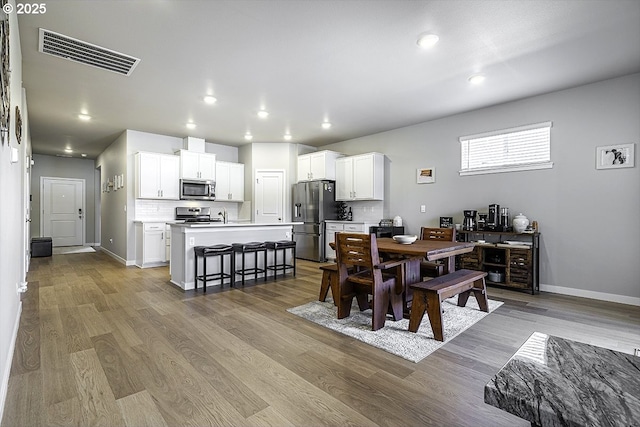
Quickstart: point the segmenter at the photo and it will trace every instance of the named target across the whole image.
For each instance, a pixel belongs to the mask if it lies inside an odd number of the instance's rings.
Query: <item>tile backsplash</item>
[[[353,220],[356,221],[372,222],[377,223],[383,218],[384,201],[356,201],[354,202],[347,202],[347,211],[351,206],[353,215]]]
[[[218,212],[226,208],[229,220],[234,220],[238,219],[238,203],[210,202],[179,201],[169,200],[157,200],[135,199],[135,219],[146,221],[151,220],[166,221],[175,219],[175,208],[179,206],[187,206],[192,207],[199,206],[203,207],[206,206],[211,207],[211,217],[217,217]]]

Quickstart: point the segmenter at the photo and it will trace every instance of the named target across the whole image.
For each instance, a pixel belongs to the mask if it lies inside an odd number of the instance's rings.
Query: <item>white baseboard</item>
[[[135,265],[135,261],[134,260],[130,261],[128,261],[119,256],[112,252],[104,248],[101,248],[100,250],[120,263],[126,266],[131,266]]]
[[[558,286],[540,284],[540,291],[587,298],[612,302],[638,306],[640,306],[640,298],[606,293]]]
[[[2,420],[4,410],[5,406],[8,389],[10,375],[12,363],[20,320],[22,307],[22,301],[20,301],[18,305],[17,315],[14,324],[14,328],[12,336],[8,350],[7,358],[7,362],[3,374],[2,381],[0,385],[0,420]]]

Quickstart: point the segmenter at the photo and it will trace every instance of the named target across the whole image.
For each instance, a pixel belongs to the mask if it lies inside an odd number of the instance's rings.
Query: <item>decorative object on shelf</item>
[[[435,183],[435,168],[419,168],[421,169],[417,169],[417,183],[420,184],[431,183]]]
[[[453,217],[440,217],[440,228],[453,228]]]
[[[398,226],[402,226],[402,218],[399,216],[395,216],[393,219],[393,226],[400,227]]]
[[[337,202],[337,219],[340,220],[347,220],[347,206],[345,202]]]
[[[529,224],[529,221],[527,217],[521,213],[520,214],[515,216],[512,222],[513,228],[515,232],[519,233],[523,233],[526,229]]]
[[[634,142],[629,144],[622,144],[596,147],[596,169],[613,169],[634,167],[634,150],[635,146]]]
[[[10,76],[9,35],[9,16],[3,14],[3,18],[0,22],[0,138],[3,144],[9,141],[10,115],[10,89],[9,80]],[[8,0],[3,0],[2,5],[8,4]]]

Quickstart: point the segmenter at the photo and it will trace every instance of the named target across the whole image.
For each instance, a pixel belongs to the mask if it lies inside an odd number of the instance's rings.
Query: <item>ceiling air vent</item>
[[[111,50],[85,42],[60,34],[45,29],[39,28],[39,51],[48,54],[69,60],[117,73],[123,75],[129,76],[140,61],[140,59]]]

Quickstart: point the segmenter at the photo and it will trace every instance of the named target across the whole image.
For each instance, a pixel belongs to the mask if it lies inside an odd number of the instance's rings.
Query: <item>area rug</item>
[[[68,247],[59,247],[53,248],[52,253],[55,255],[70,254],[85,253],[89,253],[96,252],[95,249],[89,246],[70,246]]]
[[[417,363],[490,313],[480,311],[477,302],[473,296],[469,298],[466,307],[457,307],[457,296],[442,302],[445,343],[435,340],[426,312],[417,333],[408,332],[409,319],[403,319],[395,322],[388,317],[384,327],[377,331],[371,331],[371,310],[359,311],[355,302],[350,316],[344,319],[337,319],[337,309],[328,296],[327,302],[313,301],[286,311],[323,326],[349,336],[403,358]],[[504,303],[498,301],[488,300],[489,311],[492,312]]]

